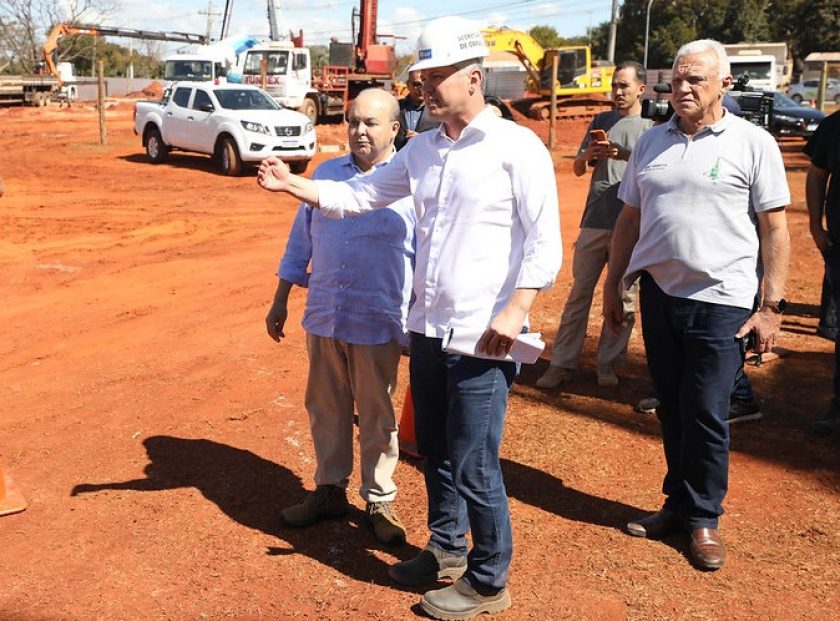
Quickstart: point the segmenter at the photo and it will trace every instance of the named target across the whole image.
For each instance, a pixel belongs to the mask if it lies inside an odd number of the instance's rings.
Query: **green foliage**
[[[124,77],[129,75],[129,65],[134,64],[134,77],[145,77],[156,78],[162,76],[162,64],[160,59],[153,55],[142,54],[135,49],[108,42],[101,38],[96,38],[86,35],[80,35],[72,37],[66,37],[59,43],[59,59],[71,61],[75,66],[76,74],[82,76],[90,76],[95,75],[95,62],[102,60],[104,64],[104,69],[106,77]]]
[[[840,3],[834,0],[653,0],[651,5],[648,50],[648,66],[654,68],[669,67],[678,48],[689,41],[700,38],[711,38],[726,43],[758,41],[786,41],[794,58],[803,58],[812,51],[840,51]],[[625,0],[620,11],[616,47],[616,61],[644,59],[645,22],[649,0]],[[593,50],[603,58],[608,27],[606,22],[592,30]]]
[[[579,36],[567,38],[559,35],[554,27],[542,25],[538,25],[531,28],[527,33],[544,48],[552,48],[577,45],[587,45],[590,41],[588,36]]]
[[[538,25],[531,28],[527,33],[544,48],[551,48],[563,46],[562,39],[554,27],[543,25]]]
[[[325,45],[314,45],[310,46],[309,45],[311,62],[313,67],[321,67],[329,64],[329,48]]]

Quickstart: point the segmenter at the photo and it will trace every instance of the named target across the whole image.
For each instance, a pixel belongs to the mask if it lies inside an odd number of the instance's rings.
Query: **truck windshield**
[[[751,80],[766,80],[771,78],[771,64],[768,62],[753,62],[749,63],[737,62],[731,62],[731,73],[736,79],[746,72]]]
[[[222,108],[234,110],[276,110],[282,108],[275,101],[261,90],[243,89],[215,89],[214,93]]]
[[[170,81],[211,81],[214,79],[213,74],[213,61],[188,60],[171,60],[165,62],[164,79]]]
[[[287,73],[289,58],[289,52],[285,50],[265,52],[257,51],[250,51],[247,53],[243,71],[243,74],[256,75],[260,75],[261,71],[260,63],[264,58],[267,62],[267,75],[286,75]]]

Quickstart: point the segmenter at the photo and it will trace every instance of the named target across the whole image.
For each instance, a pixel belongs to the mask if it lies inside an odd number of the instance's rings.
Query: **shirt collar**
[[[450,142],[458,142],[468,137],[474,133],[483,135],[491,132],[492,124],[500,119],[492,109],[490,105],[485,105],[484,109],[478,114],[472,120],[462,131],[458,141],[454,141],[446,135],[444,125],[442,122],[438,130],[438,136]]]
[[[708,131],[715,134],[720,134],[731,125],[735,116],[725,108],[723,110],[723,117],[711,125],[705,126],[694,135],[705,133]],[[668,122],[668,132],[683,133],[679,126],[679,117],[674,113]]]
[[[360,174],[364,175],[369,174],[378,168],[388,163],[392,159],[396,152],[395,148],[392,145],[391,150],[386,159],[373,165],[369,171],[362,171],[356,164],[353,154],[349,153],[346,157],[345,166],[352,167],[355,172],[353,174]]]

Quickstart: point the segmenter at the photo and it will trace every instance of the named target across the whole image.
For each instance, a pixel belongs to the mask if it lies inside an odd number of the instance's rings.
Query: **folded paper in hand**
[[[546,346],[539,333],[523,333],[518,336],[507,355],[490,355],[485,352],[478,352],[477,345],[485,330],[471,330],[467,328],[449,328],[444,336],[442,344],[443,350],[449,353],[460,354],[478,358],[510,361],[527,364],[534,364]]]

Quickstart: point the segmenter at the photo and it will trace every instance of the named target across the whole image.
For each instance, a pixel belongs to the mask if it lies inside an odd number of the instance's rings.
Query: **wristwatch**
[[[761,308],[769,308],[773,313],[778,314],[782,314],[785,310],[787,306],[787,301],[783,298],[778,299],[780,300],[774,301],[764,301]]]

